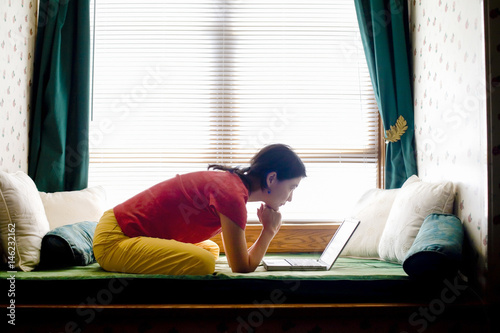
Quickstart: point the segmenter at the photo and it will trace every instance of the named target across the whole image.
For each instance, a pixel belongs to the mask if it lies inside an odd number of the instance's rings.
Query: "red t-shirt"
[[[239,177],[229,172],[211,171],[200,171],[177,176],[173,178],[160,183],[138,194],[115,207],[114,213],[118,223],[125,235],[131,237],[144,236],[167,239],[172,239],[188,243],[196,243],[210,238],[221,231],[219,212],[226,216],[243,229],[246,225],[247,217],[246,203],[248,199],[248,191]]]

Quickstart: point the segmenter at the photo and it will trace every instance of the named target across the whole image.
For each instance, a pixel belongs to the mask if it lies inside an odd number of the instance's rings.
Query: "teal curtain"
[[[35,182],[39,190],[47,192],[78,190],[88,186],[88,162],[89,156],[88,145],[90,73],[90,29],[89,0],[62,1],[58,0],[40,0],[38,29],[35,50],[34,76],[33,80],[30,121],[29,166],[29,175]]]
[[[398,141],[388,143],[386,149],[385,187],[389,189],[401,187],[405,180],[417,172],[414,144],[414,116],[410,70],[408,12],[407,0],[354,0],[363,44],[373,86],[380,113],[385,130],[389,130],[397,121],[401,115],[406,121],[408,128]]]

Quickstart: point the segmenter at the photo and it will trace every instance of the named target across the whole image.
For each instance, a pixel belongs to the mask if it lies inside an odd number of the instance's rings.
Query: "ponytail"
[[[306,170],[304,164],[298,156],[289,146],[281,144],[273,144],[265,147],[258,152],[250,161],[250,166],[245,168],[235,167],[228,167],[223,165],[213,164],[209,164],[208,169],[228,171],[238,175],[250,192],[251,190],[251,177],[259,180],[261,189],[267,188],[267,175],[271,172],[276,172],[278,180],[286,180],[298,177],[306,177]]]
[[[212,169],[215,170],[227,171],[234,174],[238,175],[247,189],[250,191],[251,189],[251,182],[247,174],[247,173],[250,169],[250,167],[243,168],[237,167],[230,167],[222,165],[216,164],[211,164],[208,166],[208,170]]]

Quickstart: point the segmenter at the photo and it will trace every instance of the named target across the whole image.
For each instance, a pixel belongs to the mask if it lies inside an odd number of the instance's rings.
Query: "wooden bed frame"
[[[443,309],[432,303],[341,303],[319,304],[202,304],[148,305],[100,305],[96,306],[62,305],[55,306],[43,305],[19,306],[16,310],[16,331],[27,332],[33,329],[38,332],[67,333],[92,332],[220,332],[312,332],[393,332],[397,333],[410,332],[442,333],[447,332],[494,332],[496,328],[491,319],[498,310],[473,301],[462,301],[455,304],[449,304]]]
[[[360,302],[355,300],[338,302],[287,302],[275,289],[268,293],[268,298],[254,297],[260,301],[231,302],[231,304],[218,302],[210,303],[141,304],[137,303],[107,304],[87,302],[50,304],[50,299],[47,303],[15,304],[15,326],[7,324],[8,328],[18,332],[72,332],[167,332],[171,333],[190,332],[307,332],[315,333],[335,331],[344,332],[445,332],[449,331],[466,332],[493,332],[495,327],[492,320],[499,308],[484,303],[474,292],[453,297],[453,294],[437,293],[435,298],[424,301],[407,302],[375,301]],[[321,252],[337,229],[338,224],[322,224],[294,225],[283,225],[280,232],[270,245],[269,252]],[[246,231],[248,242],[252,243],[260,233],[261,225],[248,225]],[[212,239],[219,243],[223,250],[219,236]],[[8,303],[2,305],[9,315]],[[227,292],[237,293],[238,289]]]

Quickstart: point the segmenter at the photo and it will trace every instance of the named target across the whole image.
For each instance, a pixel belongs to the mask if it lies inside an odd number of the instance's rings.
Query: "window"
[[[378,185],[378,114],[359,34],[353,0],[305,1],[241,1],[95,0],[93,33],[94,39],[92,120],[90,134],[90,185],[102,184],[106,187],[110,206],[114,205],[149,187],[178,173],[205,170],[210,162],[244,166],[254,154],[266,144],[280,142],[292,146],[306,164],[308,174],[294,194],[293,202],[282,207],[285,222],[337,221],[345,217],[363,192]],[[249,220],[256,220],[255,208],[259,205],[251,203],[249,207]]]

